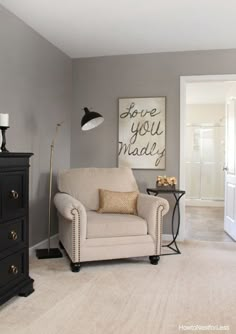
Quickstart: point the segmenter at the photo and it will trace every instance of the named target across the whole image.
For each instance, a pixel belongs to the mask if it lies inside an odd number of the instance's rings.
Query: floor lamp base
[[[55,258],[59,258],[63,257],[63,256],[60,250],[58,249],[60,248],[50,248],[52,249],[47,250],[49,249],[37,249],[36,251],[36,255],[38,259],[44,259]]]

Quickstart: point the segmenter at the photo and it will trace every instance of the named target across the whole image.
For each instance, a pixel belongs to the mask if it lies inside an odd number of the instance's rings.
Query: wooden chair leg
[[[155,255],[153,256],[149,256],[150,263],[153,265],[157,265],[160,259],[160,256]]]
[[[79,272],[80,270],[80,262],[74,262],[76,263],[72,262],[71,263],[71,268],[72,272]]]

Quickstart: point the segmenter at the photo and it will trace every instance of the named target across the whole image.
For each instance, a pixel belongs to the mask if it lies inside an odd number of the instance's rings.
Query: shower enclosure
[[[199,123],[201,124],[187,124],[186,131],[186,157],[185,161],[186,175],[186,199],[196,200],[196,204],[202,205],[204,201],[224,201],[224,174],[223,170],[224,164],[224,149],[225,151],[224,143],[225,133],[224,125],[215,123],[216,124]]]

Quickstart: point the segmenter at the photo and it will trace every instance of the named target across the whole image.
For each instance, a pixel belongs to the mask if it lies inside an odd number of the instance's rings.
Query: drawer
[[[0,220],[7,220],[18,217],[24,215],[26,209],[28,198],[25,197],[28,196],[28,189],[26,189],[27,185],[26,174],[24,170],[21,171],[4,173],[0,173],[0,196],[1,194],[0,203]]]
[[[27,255],[26,250],[22,250],[22,251],[9,256],[5,258],[0,261],[0,289],[9,284],[10,285],[16,283],[25,277],[27,273],[26,263],[27,259]]]
[[[20,219],[15,220],[2,224],[0,224],[0,252],[7,249],[17,246],[20,246],[22,243],[22,248],[25,242],[26,244],[26,231],[25,220],[26,219],[22,218]]]

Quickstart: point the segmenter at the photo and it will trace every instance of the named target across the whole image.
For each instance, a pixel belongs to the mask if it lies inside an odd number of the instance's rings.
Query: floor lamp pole
[[[52,141],[50,148],[50,162],[49,183],[49,190],[48,211],[48,248],[46,249],[40,249],[36,250],[36,255],[38,259],[57,258],[61,257],[63,256],[59,248],[51,248],[50,242],[51,243],[50,237],[51,239],[51,207],[52,187],[53,166],[54,149],[55,141],[58,133],[59,127],[64,123],[62,122],[57,124],[55,135]]]
[[[51,228],[51,203],[52,185],[52,178],[53,160],[54,148],[54,144],[51,145],[50,158],[50,167],[49,184],[49,194],[48,211],[48,253],[50,250],[50,246]]]

